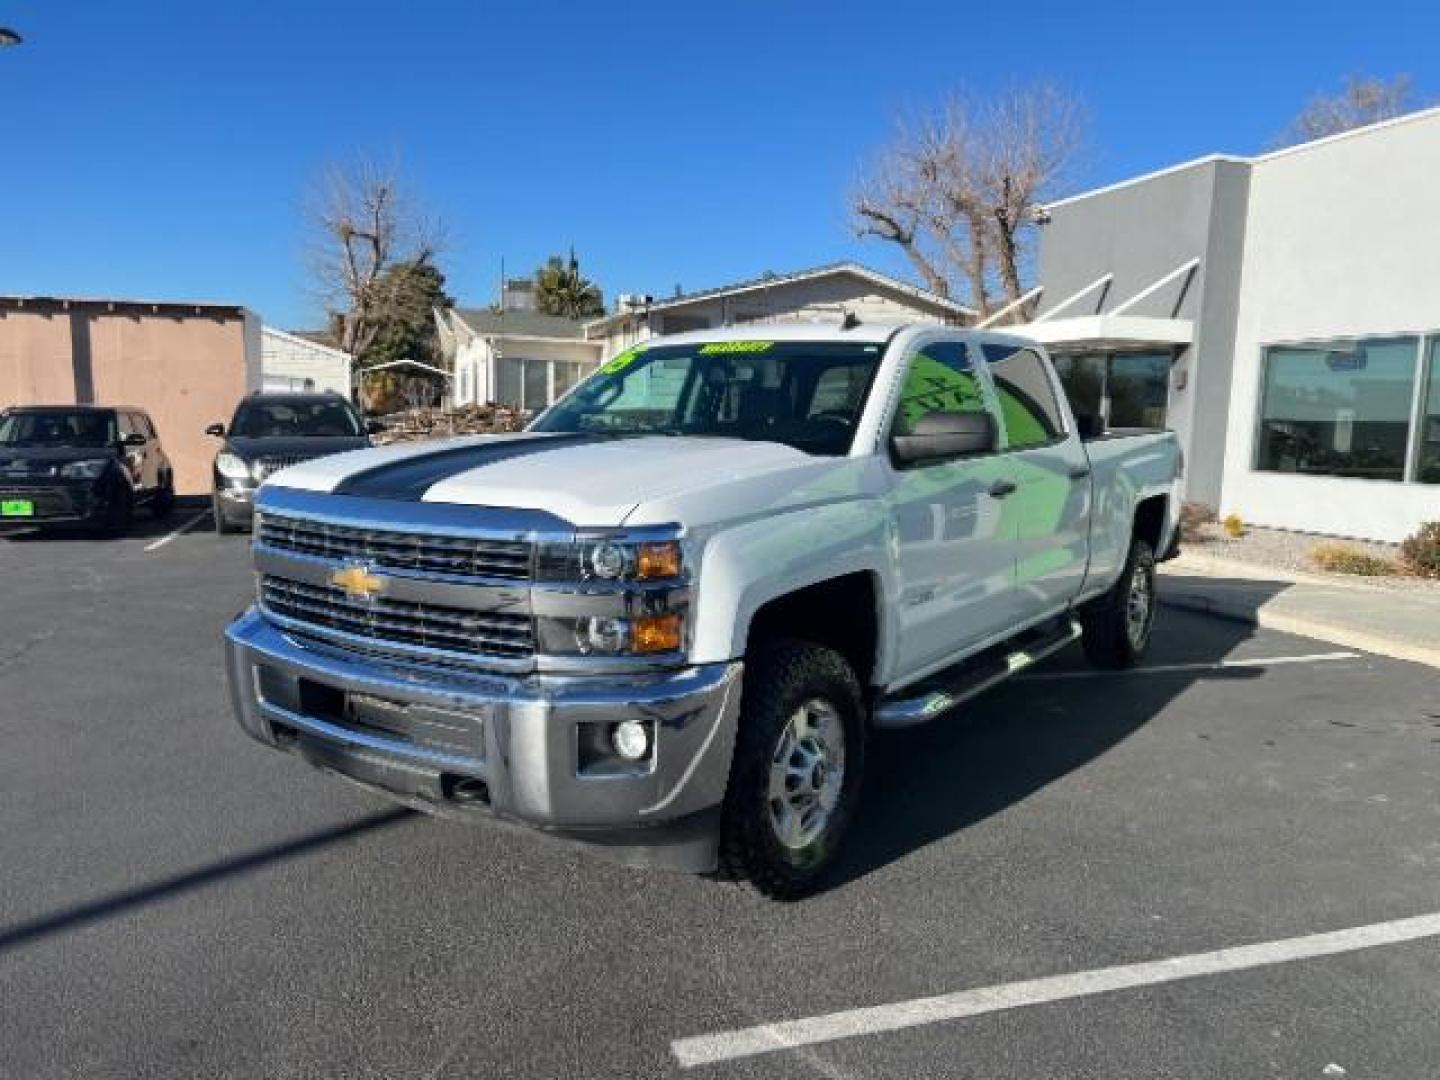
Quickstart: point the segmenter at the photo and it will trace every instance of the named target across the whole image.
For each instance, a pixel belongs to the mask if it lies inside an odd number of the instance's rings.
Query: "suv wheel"
[[[760,893],[777,900],[797,899],[812,891],[835,857],[858,802],[865,758],[866,725],[860,687],[847,661],[833,650],[805,643],[782,641],[762,644],[746,672],[740,726],[722,818],[720,856],[722,875],[745,880]]]
[[[156,491],[152,498],[151,509],[152,516],[157,519],[163,519],[169,516],[173,511],[175,503],[175,494],[173,477],[168,475],[162,479],[161,485]]]
[[[1119,669],[1134,666],[1148,649],[1154,623],[1157,600],[1155,559],[1150,544],[1137,538],[1132,543],[1126,564],[1118,580],[1107,593],[1093,601],[1081,613],[1084,652],[1093,666],[1104,669]]]
[[[230,523],[224,514],[218,494],[212,494],[212,512],[216,534],[225,535],[236,533],[240,531],[239,527]]]
[[[117,482],[111,492],[105,512],[101,520],[101,528],[104,533],[111,536],[123,535],[129,530],[133,515],[133,496],[127,484]]]

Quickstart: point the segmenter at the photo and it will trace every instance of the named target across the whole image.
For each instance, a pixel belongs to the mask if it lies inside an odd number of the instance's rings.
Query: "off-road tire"
[[[850,665],[837,651],[793,639],[760,643],[747,658],[740,717],[729,782],[722,813],[718,876],[743,882],[773,900],[796,900],[812,892],[834,859],[857,807],[863,778],[867,724],[861,688]],[[795,712],[817,697],[835,708],[844,730],[844,762],[838,797],[821,833],[802,849],[783,846],[773,826],[768,798],[770,771],[781,737]]]
[[[1133,539],[1124,569],[1111,589],[1085,606],[1080,612],[1084,653],[1093,667],[1112,670],[1132,667],[1141,659],[1148,648],[1153,628],[1156,604],[1156,560],[1150,544],[1142,539]],[[1142,580],[1141,586],[1147,597],[1147,611],[1141,627],[1135,626],[1131,619],[1132,603],[1137,585],[1137,574]]]

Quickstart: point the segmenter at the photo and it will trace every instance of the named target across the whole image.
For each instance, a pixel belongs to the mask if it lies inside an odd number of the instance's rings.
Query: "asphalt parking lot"
[[[406,1077],[711,1076],[744,1077],[1428,1077],[1440,1068],[1440,937],[1309,955],[1286,942],[1440,913],[1440,676],[1434,670],[1166,609],[1146,672],[1092,674],[1073,651],[978,701],[962,721],[884,737],[876,744],[862,821],[832,887],[800,905],[770,905],[730,885],[617,867],[525,836],[442,823],[409,813],[248,742],[227,715],[219,633],[252,589],[244,538],[214,536],[205,520],[171,537],[194,513],[123,539],[0,537],[0,1077]],[[1026,1002],[1032,981],[1179,958],[1170,975],[1102,993],[1080,976]],[[798,1050],[732,1036],[755,1026],[839,1015]],[[1200,974],[1182,958],[1263,943],[1268,959]],[[997,988],[928,1013],[916,999]]]

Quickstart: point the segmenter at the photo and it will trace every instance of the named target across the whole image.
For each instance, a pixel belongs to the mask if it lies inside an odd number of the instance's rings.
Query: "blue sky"
[[[339,0],[212,2],[0,0],[0,23],[21,31],[27,43],[0,52],[0,101],[6,108],[0,152],[0,293],[226,300],[247,305],[283,328],[318,323],[302,257],[304,193],[327,162],[366,154],[398,161],[450,234],[443,267],[462,303],[490,301],[502,255],[512,275],[571,245],[607,293],[702,288],[735,279],[850,257],[903,273],[903,264],[880,243],[856,241],[848,228],[844,197],[866,152],[885,139],[896,111],[921,107],[957,87],[982,93],[1016,79],[1053,78],[1083,97],[1093,117],[1082,187],[1100,184],[1213,151],[1257,152],[1315,90],[1337,87],[1346,73],[1413,74],[1424,97],[1440,94],[1434,62],[1440,7],[1432,2],[1333,6],[1315,2],[1178,5],[887,3],[570,4]]]

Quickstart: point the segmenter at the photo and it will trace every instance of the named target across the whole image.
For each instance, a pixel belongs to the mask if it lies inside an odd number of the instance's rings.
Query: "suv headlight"
[[[229,479],[242,480],[251,478],[251,471],[249,466],[242,458],[228,451],[223,451],[217,455],[215,461],[216,469],[224,476]]]
[[[637,535],[638,530],[582,534],[574,542],[543,544],[537,553],[536,629],[539,652],[550,655],[600,657],[652,656],[682,652],[686,645],[689,599],[689,575],[682,541],[665,530],[647,529]]]
[[[98,478],[104,471],[110,459],[98,458],[70,462],[61,466],[60,475],[65,478],[91,480]]]

